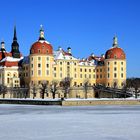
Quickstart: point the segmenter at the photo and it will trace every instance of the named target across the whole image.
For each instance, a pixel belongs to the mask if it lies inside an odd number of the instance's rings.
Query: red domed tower
[[[43,54],[52,55],[53,53],[53,49],[51,45],[48,41],[45,40],[44,35],[44,31],[41,25],[40,34],[38,41],[32,44],[30,51],[30,54],[40,54],[38,55]]]
[[[113,39],[113,44],[111,49],[107,50],[107,52],[105,54],[105,59],[106,75],[106,86],[112,87],[121,88],[125,85],[126,79],[126,56],[123,50],[123,49],[118,46],[118,40],[116,36]]]
[[[113,44],[112,48],[107,51],[105,55],[105,59],[126,59],[126,57],[124,51],[123,52],[122,48],[118,47],[118,44],[117,37],[114,37],[113,40]]]
[[[50,82],[52,79],[52,65],[54,60],[53,55],[53,48],[49,42],[45,40],[44,34],[44,30],[42,26],[41,26],[40,30],[40,34],[39,38],[37,42],[33,43],[30,49],[30,83],[31,85],[35,84],[38,85],[42,83],[44,81]]]

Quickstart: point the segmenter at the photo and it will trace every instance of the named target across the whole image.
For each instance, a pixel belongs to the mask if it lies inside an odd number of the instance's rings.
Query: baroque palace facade
[[[65,78],[69,78],[71,82],[70,83],[70,88],[75,87],[76,91],[79,97],[84,97],[84,92],[81,90],[86,81],[90,87],[99,84],[101,84],[108,87],[112,87],[117,86],[115,87],[121,88],[125,85],[126,79],[126,57],[124,51],[118,45],[117,37],[114,37],[112,47],[106,51],[105,55],[99,56],[92,54],[85,59],[81,59],[77,58],[72,55],[72,51],[69,46],[66,51],[59,47],[58,50],[54,51],[52,45],[45,39],[44,35],[44,31],[42,27],[40,29],[40,33],[38,41],[37,41],[31,45],[30,52],[29,56],[23,57],[19,50],[19,45],[17,41],[16,28],[15,26],[14,33],[13,42],[11,46],[11,52],[7,52],[5,48],[5,44],[3,40],[1,43],[0,58],[0,85],[8,87],[25,87],[29,88],[29,97],[32,97],[34,92],[32,86],[36,87],[36,97],[39,98],[41,97],[38,86],[45,81],[50,85],[55,81],[57,81],[57,86],[61,88],[61,83]],[[63,90],[59,90],[57,96],[60,97],[64,96]],[[75,89],[70,97],[76,97]],[[93,92],[89,92],[89,97],[94,97]],[[46,97],[51,97],[51,93],[45,96]],[[9,97],[9,95],[6,96]]]

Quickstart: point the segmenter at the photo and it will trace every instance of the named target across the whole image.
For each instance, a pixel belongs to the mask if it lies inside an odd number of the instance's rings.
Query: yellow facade
[[[120,60],[108,59],[110,60],[105,60],[106,70],[106,86],[113,87],[116,85],[113,83],[116,83],[118,88],[122,88],[125,84],[126,80],[126,60]]]
[[[52,55],[40,55],[32,54],[34,55],[30,55],[30,65],[29,63],[30,67],[29,65],[30,71],[30,84],[35,84],[37,85],[44,81],[48,81],[50,83],[53,79],[53,66],[54,60]]]
[[[23,65],[23,67],[26,67],[26,65],[29,67],[28,72],[28,77],[25,78],[26,82],[29,86],[34,84],[37,85],[41,84],[42,82],[47,81],[50,85],[53,81],[57,81],[58,84],[62,81],[68,76],[71,80],[71,87],[78,87],[83,86],[87,82],[89,86],[93,86],[99,84],[110,87],[116,87],[121,88],[125,85],[126,77],[126,60],[122,49],[118,47],[117,37],[113,37],[113,47],[107,51],[106,56],[103,55],[99,57],[91,56],[89,57],[92,59],[87,59],[81,60],[76,58],[72,56],[71,49],[69,47],[67,51],[65,51],[59,47],[58,51],[53,51],[53,54],[40,54],[41,50],[40,50],[39,46],[33,46],[34,50],[31,50],[31,52],[35,50],[35,52],[37,49],[39,53],[31,53],[29,56],[29,64]],[[45,30],[41,29],[40,38],[38,42],[44,43],[45,42],[44,35],[44,31]],[[51,45],[47,42],[46,40],[47,45]],[[44,48],[43,44],[42,43],[42,48]]]

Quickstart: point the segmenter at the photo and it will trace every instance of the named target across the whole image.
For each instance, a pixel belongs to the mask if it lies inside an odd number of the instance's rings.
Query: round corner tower
[[[118,46],[118,41],[116,35],[113,39],[113,44],[111,49],[110,47],[109,51],[108,49],[105,55],[105,61],[106,77],[106,86],[110,87],[114,87],[121,88],[126,84],[126,56],[123,50],[123,49]]]

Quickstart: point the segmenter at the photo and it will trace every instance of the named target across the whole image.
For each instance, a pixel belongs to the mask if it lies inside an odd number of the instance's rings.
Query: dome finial
[[[44,31],[42,23],[40,26],[40,35],[39,40],[45,40],[44,35]]]
[[[1,51],[4,51],[2,52],[6,51],[5,48],[5,44],[4,39],[2,39],[1,44]]]
[[[113,47],[118,47],[118,40],[116,34],[113,38]]]

